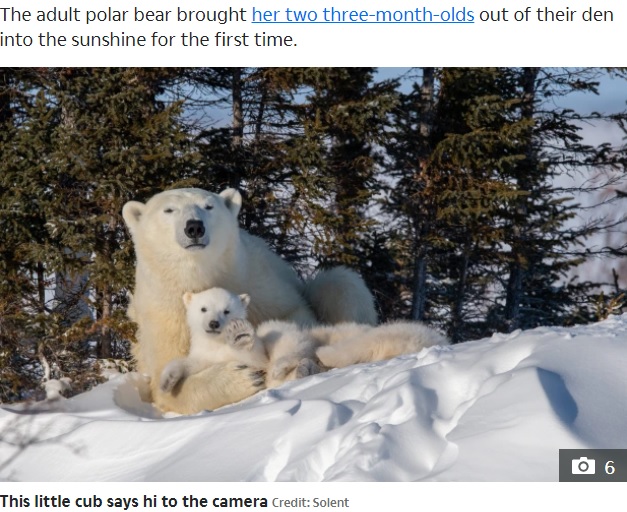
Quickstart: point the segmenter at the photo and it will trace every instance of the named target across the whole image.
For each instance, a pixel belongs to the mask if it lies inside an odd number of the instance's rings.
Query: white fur
[[[310,328],[302,327],[295,323],[275,320],[261,323],[255,328],[246,318],[249,297],[245,294],[238,295],[220,288],[213,288],[196,294],[186,293],[183,297],[191,336],[190,355],[168,362],[161,375],[160,386],[162,391],[171,392],[186,379],[217,363],[238,362],[252,368],[265,371],[265,387],[272,388],[290,380],[321,372],[321,366],[328,368],[341,368],[352,364],[385,360],[404,354],[417,352],[426,347],[448,344],[448,340],[436,331],[419,322],[394,322],[375,327],[366,324],[348,323]]]
[[[212,287],[221,287],[239,294],[246,293],[252,298],[248,316],[253,325],[272,319],[292,321],[302,325],[312,325],[318,322],[333,322],[328,313],[349,307],[348,313],[337,317],[349,320],[367,319],[373,323],[376,319],[372,297],[359,277],[353,271],[343,268],[335,270],[338,287],[347,286],[345,292],[326,283],[323,294],[314,283],[328,275],[322,272],[307,289],[291,267],[270,250],[264,242],[239,228],[237,218],[241,205],[241,196],[235,189],[229,189],[217,194],[198,189],[179,189],[159,193],[144,204],[132,200],[123,207],[123,216],[133,239],[137,259],[135,287],[128,315],[139,324],[134,354],[139,370],[150,378],[152,398],[161,410],[188,413],[217,407],[240,400],[258,391],[255,374],[232,362],[218,363],[186,379],[174,393],[163,393],[159,386],[159,377],[166,364],[172,360],[186,356],[190,347],[190,337],[181,296],[187,292],[196,293]],[[203,235],[188,240],[185,230],[190,220],[203,225]],[[353,302],[366,311],[355,313]],[[340,297],[351,297],[351,301],[346,301]]]
[[[256,333],[266,348],[270,360],[266,380],[266,387],[273,387],[285,381],[313,374],[329,368],[341,368],[354,364],[387,360],[401,355],[415,353],[432,346],[449,344],[448,338],[421,322],[400,321],[374,326],[350,322],[333,325],[308,328],[287,322],[269,321],[258,326]]]
[[[418,352],[424,348],[439,345],[446,345],[450,342],[445,336],[424,324],[417,322],[404,322],[400,321],[387,323],[376,327],[367,326],[350,323],[312,329],[311,334],[321,345],[316,352],[318,358],[323,365],[330,368],[340,368],[359,363],[379,361],[389,359],[400,355]]]
[[[268,388],[276,387],[286,381],[292,380],[321,372],[316,360],[315,350],[317,345],[310,335],[308,330],[303,328],[292,322],[274,321],[268,321],[259,325],[256,330],[256,334],[261,340],[269,356],[269,360],[265,383]]]
[[[234,321],[246,319],[246,308],[250,299],[247,294],[237,295],[221,288],[212,288],[196,294],[188,292],[182,296],[187,312],[187,319],[191,337],[189,354],[185,357],[172,360],[165,366],[160,379],[160,389],[165,392],[171,391],[183,380],[217,363],[235,362],[264,372],[268,363],[265,349],[260,341],[250,338],[243,342],[235,336],[232,328]]]
[[[315,363],[315,346],[308,336],[308,332],[292,322],[274,321],[263,322],[256,329],[246,319],[246,309],[249,304],[249,296],[245,294],[239,296],[221,288],[215,287],[196,294],[188,293],[184,294],[183,299],[187,312],[187,319],[191,335],[190,351],[186,357],[175,359],[166,365],[161,375],[160,386],[162,391],[170,392],[185,379],[203,370],[216,363],[227,362],[238,362],[251,368],[262,371],[266,375],[265,382],[266,387],[274,387],[286,381],[319,372],[319,368]]]
[[[324,324],[338,324],[344,322],[354,322],[362,324],[377,325],[377,316],[374,304],[374,298],[359,275],[345,267],[341,266],[319,272],[314,279],[306,284],[305,294],[312,305],[320,322]]]
[[[300,326],[292,322],[270,321],[259,325],[255,332],[250,325],[251,336],[258,337],[265,347],[269,358],[269,362],[266,379],[266,387],[274,387],[286,381],[318,373],[324,369],[345,367],[354,364],[385,360],[405,354],[416,353],[425,348],[437,345],[447,345],[450,341],[442,334],[422,323],[402,321],[388,323],[375,327],[367,324],[347,323],[309,328]]]

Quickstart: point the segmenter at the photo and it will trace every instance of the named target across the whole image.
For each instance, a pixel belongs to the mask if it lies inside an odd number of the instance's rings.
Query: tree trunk
[[[101,302],[99,309],[100,311],[100,317],[99,356],[101,358],[109,358],[113,356],[112,345],[112,333],[109,323],[113,310],[111,287],[105,284],[99,294]],[[109,213],[109,220],[107,224],[107,229],[103,230],[104,244],[102,250],[102,257],[107,260],[111,261],[113,257],[117,225],[117,220],[114,214]]]
[[[463,310],[465,299],[467,284],[467,279],[469,260],[469,248],[467,248],[461,258],[459,269],[459,275],[458,282],[456,287],[451,310],[451,326],[450,337],[452,342],[456,343],[462,340],[464,331]]]
[[[101,319],[99,351],[98,358],[105,359],[112,357],[112,339],[110,327],[108,326],[107,322],[111,315],[112,311],[111,298],[111,294],[107,285],[103,290],[101,296],[102,303],[101,304]]]
[[[414,218],[415,247],[416,255],[414,261],[414,275],[413,280],[411,320],[421,321],[425,319],[427,296],[427,259],[428,253],[424,238],[426,232],[425,223],[429,222],[429,218],[420,218],[417,214]],[[423,78],[420,93],[420,111],[419,131],[423,144],[422,152],[418,163],[419,167],[418,180],[424,173],[430,153],[430,137],[433,127],[434,89],[435,68],[427,67],[423,69]]]
[[[522,224],[518,224],[515,220],[512,226],[512,250],[509,276],[507,285],[506,302],[504,311],[505,323],[505,329],[510,332],[518,328],[521,324],[521,306],[524,296],[524,280],[526,269],[530,261],[529,246],[526,240],[527,235]],[[536,92],[535,87],[540,68],[524,68],[522,72],[521,83],[523,91],[523,101],[521,109],[521,116],[523,120],[533,120]],[[533,129],[531,125],[528,130],[525,153],[525,159],[521,164],[523,168],[519,175],[519,190],[528,191],[532,188],[525,178],[525,170],[533,167],[538,161],[533,139]],[[527,197],[519,198],[515,219],[519,220],[527,218]]]
[[[237,148],[241,147],[243,140],[243,130],[244,124],[243,117],[243,103],[242,80],[242,68],[233,68],[232,87],[232,113],[233,117],[232,124],[233,132],[232,143],[233,147]]]
[[[37,283],[38,297],[39,303],[38,305],[41,313],[45,313],[45,271],[43,263],[39,262],[37,264]]]
[[[11,72],[6,70],[6,68],[0,71],[0,127],[10,122],[13,115],[13,111],[11,103]]]
[[[420,321],[424,320],[426,308],[426,293],[427,263],[425,255],[423,251],[420,251],[420,254],[415,257],[414,264],[413,293],[413,299],[411,313],[411,320]]]
[[[232,129],[231,146],[233,150],[234,158],[236,162],[239,160],[238,156],[242,148],[243,144],[244,127],[243,82],[242,78],[243,74],[243,68],[232,68],[231,85],[232,117]],[[243,171],[240,167],[241,163],[231,166],[228,179],[228,186],[236,189],[240,188]]]

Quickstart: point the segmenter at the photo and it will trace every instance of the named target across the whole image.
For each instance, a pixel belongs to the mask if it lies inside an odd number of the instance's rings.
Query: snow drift
[[[188,417],[164,417],[139,398],[137,375],[119,376],[85,394],[69,399],[26,405],[3,406],[0,410],[0,479],[24,481],[351,481],[556,481],[558,477],[558,448],[627,448],[627,314],[593,325],[568,328],[540,328],[447,347],[434,347],[386,362],[360,365],[313,376],[258,394],[238,404]]]

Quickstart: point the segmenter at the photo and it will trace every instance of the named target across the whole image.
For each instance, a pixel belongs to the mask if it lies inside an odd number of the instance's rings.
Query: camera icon
[[[573,475],[595,475],[595,460],[584,457],[580,457],[579,459],[572,459],[572,465],[571,467]]]

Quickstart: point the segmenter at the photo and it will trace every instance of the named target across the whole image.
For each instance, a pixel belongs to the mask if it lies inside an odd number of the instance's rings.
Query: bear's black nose
[[[209,327],[212,329],[217,330],[220,326],[219,322],[215,320],[213,320],[209,322]]]
[[[184,231],[187,237],[191,239],[197,239],[203,237],[205,232],[205,229],[202,221],[198,220],[188,220],[185,227]]]

